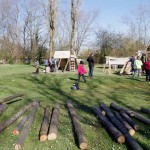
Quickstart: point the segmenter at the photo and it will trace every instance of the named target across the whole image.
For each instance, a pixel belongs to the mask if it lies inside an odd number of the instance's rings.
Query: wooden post
[[[7,109],[8,106],[5,104],[0,104],[0,115],[4,113],[3,112]]]
[[[139,126],[125,113],[127,112],[121,111],[120,113],[125,120],[136,130],[139,130]]]
[[[107,130],[108,130],[110,134],[111,134],[113,138],[116,138],[114,139],[118,141],[117,142],[121,144],[125,142],[125,138],[121,132],[106,118],[107,117],[103,115],[101,111],[100,111],[98,107],[95,106],[92,108],[94,112],[98,117],[106,129]]]
[[[80,149],[87,149],[87,140],[83,132],[83,129],[82,129],[77,115],[75,111],[71,102],[72,101],[67,101],[67,105],[70,115],[72,119],[73,124],[75,131],[75,132],[77,136]]]
[[[5,101],[5,103],[15,98],[23,96],[25,94],[16,94],[14,95],[0,99],[0,104],[4,103]]]
[[[42,142],[46,140],[47,138],[48,130],[50,121],[50,117],[51,113],[49,108],[47,107],[45,110],[43,120],[40,131],[40,141]]]
[[[13,123],[13,122],[17,120],[17,118],[18,118],[25,112],[30,108],[38,103],[37,102],[36,100],[35,102],[33,102],[26,106],[22,108],[15,114],[10,118],[2,123],[0,123],[0,133]]]
[[[141,108],[140,111],[147,114],[150,114],[150,109],[145,108]]]
[[[27,116],[23,116],[21,120],[17,125],[17,126],[13,131],[13,135],[18,135],[24,126],[27,120]]]
[[[18,140],[16,145],[15,146],[15,150],[20,150],[21,149],[26,137],[27,137],[28,134],[34,120],[35,115],[39,106],[40,106],[40,102],[38,103],[37,104],[33,106],[31,113],[30,112],[29,117],[23,130],[20,135],[19,140]]]
[[[118,112],[114,111],[114,114],[117,119],[122,123],[129,132],[129,133],[132,137],[135,133],[135,130],[129,125],[127,121],[122,118],[122,117]]]
[[[50,127],[48,135],[48,140],[55,140],[57,137],[57,131],[59,118],[60,110],[60,105],[57,103],[54,108],[53,111],[52,117],[51,120]]]

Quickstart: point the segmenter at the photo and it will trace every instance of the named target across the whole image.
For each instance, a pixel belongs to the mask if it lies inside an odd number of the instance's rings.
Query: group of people
[[[85,68],[84,67],[84,62],[81,60],[78,66],[78,82],[80,82],[80,79],[81,75],[84,81],[85,82],[86,82],[85,75],[87,72]],[[92,54],[90,54],[87,59],[89,70],[89,77],[92,78],[93,77],[94,63],[94,59]]]
[[[144,72],[145,70],[146,76],[146,82],[147,80],[150,84],[150,60],[148,57],[147,61],[143,62],[141,61],[141,57],[137,57],[137,58],[134,56],[132,56],[129,61],[131,62],[132,77],[134,78],[137,72],[137,77],[140,77],[141,72]]]
[[[56,62],[54,58],[55,57],[50,57],[52,58],[47,58],[49,59],[45,61],[45,74],[46,72],[46,67],[50,67],[48,68],[52,71],[50,72],[55,72],[55,68]]]

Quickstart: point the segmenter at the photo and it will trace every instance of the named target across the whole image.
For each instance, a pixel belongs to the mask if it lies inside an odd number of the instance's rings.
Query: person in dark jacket
[[[146,59],[148,60],[144,63],[144,67],[146,74],[146,82],[147,80],[150,84],[150,59]]]
[[[93,77],[94,63],[94,59],[92,54],[91,53],[87,59],[88,64],[89,68],[89,77],[92,78]]]

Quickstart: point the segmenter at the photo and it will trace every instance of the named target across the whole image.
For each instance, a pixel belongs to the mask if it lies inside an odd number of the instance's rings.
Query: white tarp
[[[70,58],[70,51],[55,51],[54,56],[55,59],[66,59]]]

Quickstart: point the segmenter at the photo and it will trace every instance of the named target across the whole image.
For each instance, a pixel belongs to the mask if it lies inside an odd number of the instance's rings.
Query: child
[[[36,59],[35,64],[36,71],[35,74],[39,74],[39,63],[38,59]]]
[[[85,83],[86,81],[84,74],[86,74],[87,71],[85,69],[83,65],[84,64],[83,61],[80,61],[80,64],[78,66],[78,82],[80,82],[80,79],[81,75],[84,81]]]
[[[149,59],[144,63],[144,67],[146,74],[146,82],[147,80],[150,84],[150,59]]]

